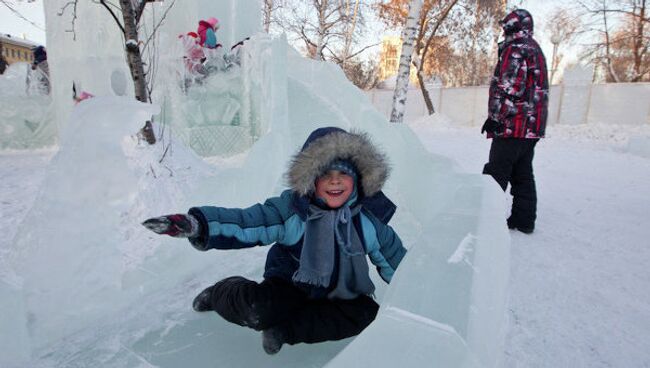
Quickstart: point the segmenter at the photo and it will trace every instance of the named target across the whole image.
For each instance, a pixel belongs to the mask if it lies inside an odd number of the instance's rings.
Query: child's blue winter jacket
[[[383,280],[389,282],[406,252],[399,237],[387,223],[395,212],[396,206],[380,191],[388,176],[389,169],[385,156],[378,152],[364,133],[350,133],[338,128],[321,128],[312,133],[300,152],[294,157],[287,175],[291,188],[280,195],[245,209],[213,207],[208,206],[191,208],[189,213],[197,218],[202,227],[200,236],[190,239],[194,247],[200,250],[217,249],[233,249],[274,244],[268,252],[264,277],[269,278],[277,277],[292,282],[292,277],[300,265],[305,229],[310,203],[313,203],[314,183],[333,160],[344,159],[353,163],[359,174],[359,198],[357,202],[361,210],[352,217],[352,224],[363,245],[365,252],[376,267]],[[314,297],[325,297],[327,290],[311,289],[308,293]],[[332,280],[331,284],[335,285],[337,280]]]

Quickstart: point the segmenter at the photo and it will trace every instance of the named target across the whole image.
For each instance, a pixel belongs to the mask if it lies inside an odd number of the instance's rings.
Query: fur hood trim
[[[371,196],[379,192],[390,175],[390,169],[386,155],[377,149],[366,133],[354,131],[350,132],[336,131],[318,138],[310,143],[293,157],[286,175],[288,180],[289,186],[301,196],[313,193],[315,189],[315,181],[329,166],[335,160],[339,159],[348,160],[353,163],[359,174],[359,182],[362,196]]]

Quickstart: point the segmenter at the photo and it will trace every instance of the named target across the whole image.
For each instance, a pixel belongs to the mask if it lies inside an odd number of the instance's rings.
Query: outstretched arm
[[[278,242],[285,244],[293,244],[301,237],[304,230],[304,224],[290,208],[291,194],[287,191],[280,197],[270,198],[263,204],[257,204],[244,209],[215,207],[195,207],[190,209],[189,214],[197,218],[201,230],[198,236],[190,238],[192,245],[199,250],[218,249],[235,249],[251,247],[259,245],[266,245]]]
[[[207,206],[191,208],[188,214],[180,214],[170,215],[149,219],[142,224],[154,232],[171,236],[188,238],[193,246],[199,250],[218,249],[234,249],[252,247],[258,245],[266,245],[278,242],[289,245],[295,244],[301,237],[304,231],[304,224],[289,206],[291,199],[291,193],[287,191],[280,197],[270,198],[263,204],[257,204],[245,209]]]

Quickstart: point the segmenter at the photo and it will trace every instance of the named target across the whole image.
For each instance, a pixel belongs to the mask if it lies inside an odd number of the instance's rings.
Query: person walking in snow
[[[4,56],[2,53],[2,46],[0,43],[0,75],[4,73],[8,65]]]
[[[210,49],[212,49],[222,46],[217,41],[216,32],[220,27],[218,19],[211,17],[206,20],[200,20],[196,33],[198,34],[200,39],[199,44],[203,47]]]
[[[276,354],[284,344],[313,343],[341,339],[357,335],[373,321],[378,311],[378,305],[372,298],[375,287],[369,276],[367,255],[385,282],[389,282],[406,252],[399,237],[387,223],[397,208],[380,190],[390,174],[386,157],[376,149],[366,134],[346,131],[340,128],[328,127],[313,131],[301,149],[292,159],[287,175],[291,189],[286,190],[279,196],[245,209],[213,207],[194,207],[186,214],[169,215],[147,220],[142,224],[159,234],[188,238],[196,249],[203,251],[210,249],[235,249],[274,244],[268,252],[263,281],[259,283],[239,276],[229,277],[203,290],[193,301],[193,309],[199,312],[214,311],[230,322],[262,331],[262,348],[269,354]]]
[[[33,61],[31,67],[32,72],[28,77],[28,89],[30,89],[32,83],[37,82],[37,89],[41,90],[44,94],[49,94],[50,90],[49,71],[49,67],[47,59],[47,53],[45,47],[41,46],[38,46],[32,49],[33,57]]]
[[[505,40],[499,44],[499,59],[490,83],[488,109],[488,117],[481,129],[481,133],[487,132],[487,138],[493,138],[489,154],[489,160],[484,167],[483,174],[491,175],[505,191],[509,182],[513,198],[511,214],[507,220],[508,227],[528,234],[533,232],[535,227],[537,201],[536,188],[533,170],[534,149],[539,139],[544,137],[547,117],[549,87],[545,57],[539,45],[533,38],[533,17],[527,10],[517,9],[507,15],[501,22]]]

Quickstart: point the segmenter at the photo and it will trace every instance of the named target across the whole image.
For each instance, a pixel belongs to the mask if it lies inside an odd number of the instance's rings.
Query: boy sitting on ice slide
[[[349,133],[340,128],[328,127],[315,130],[292,160],[287,176],[291,187],[280,195],[248,208],[194,207],[186,214],[175,214],[149,219],[142,224],[156,233],[187,238],[196,249],[203,251],[210,249],[235,249],[274,244],[268,252],[263,282],[259,283],[239,276],[228,277],[205,289],[194,299],[193,307],[197,312],[214,311],[230,322],[262,331],[262,345],[267,354],[276,354],[284,344],[311,343],[347,338],[358,334],[374,320],[380,306],[373,300],[374,285],[369,276],[368,256],[384,281],[389,282],[406,252],[399,237],[387,224],[397,208],[380,190],[390,174],[387,159],[372,143],[366,134],[354,132]]]

